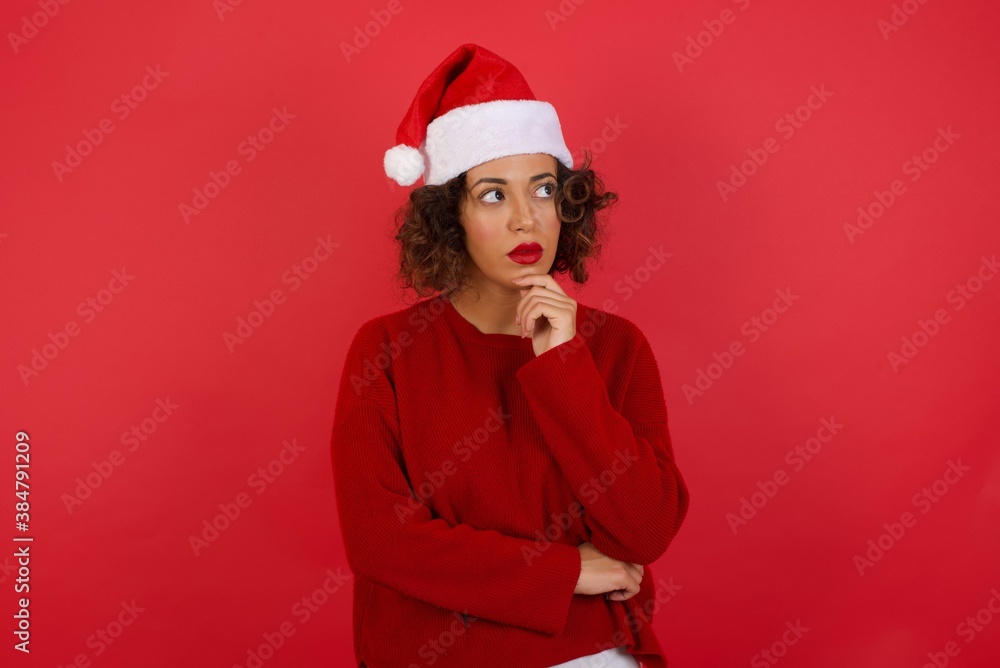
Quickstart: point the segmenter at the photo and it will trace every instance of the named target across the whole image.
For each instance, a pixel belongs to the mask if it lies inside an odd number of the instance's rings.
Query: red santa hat
[[[462,44],[424,80],[397,131],[396,145],[385,152],[384,168],[387,175],[401,185],[410,185],[422,176],[426,185],[438,185],[481,163],[510,155],[538,153],[550,154],[569,168],[573,168],[573,158],[565,143],[556,111],[550,103],[536,100],[522,74],[513,65],[494,53],[475,44]]]

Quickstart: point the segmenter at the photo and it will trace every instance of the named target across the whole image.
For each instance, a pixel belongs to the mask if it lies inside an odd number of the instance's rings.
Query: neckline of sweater
[[[532,341],[530,337],[523,337],[514,334],[494,333],[486,333],[481,331],[458,312],[451,300],[439,294],[438,299],[442,300],[445,314],[447,319],[452,325],[455,331],[464,338],[478,343],[496,347],[515,349],[532,350]]]

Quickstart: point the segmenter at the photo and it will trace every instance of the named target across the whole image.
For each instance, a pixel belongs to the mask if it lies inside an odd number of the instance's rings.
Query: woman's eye
[[[541,191],[544,187],[549,189],[548,193],[543,195],[545,197],[550,197],[554,195],[555,189],[555,184],[550,182],[549,183],[542,184],[539,188]]]
[[[500,190],[490,190],[483,194],[481,198],[484,202],[489,203],[497,203],[500,199],[489,199],[490,197],[499,195]]]

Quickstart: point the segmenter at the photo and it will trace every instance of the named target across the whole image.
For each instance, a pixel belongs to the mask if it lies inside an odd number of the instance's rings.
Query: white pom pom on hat
[[[530,153],[549,153],[569,168],[573,167],[572,156],[565,143],[556,111],[550,103],[536,100],[522,74],[511,64],[496,54],[475,44],[460,45],[422,83],[397,131],[397,144],[385,152],[383,163],[385,174],[401,185],[411,185],[422,176],[426,185],[440,184],[483,162],[510,155]]]
[[[411,185],[422,175],[425,169],[425,162],[419,150],[404,144],[400,144],[387,150],[384,157],[384,168],[387,175],[401,185]]]

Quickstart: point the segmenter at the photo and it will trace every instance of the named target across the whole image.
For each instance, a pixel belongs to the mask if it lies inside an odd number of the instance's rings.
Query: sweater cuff
[[[582,559],[578,548],[564,543],[550,543],[547,548],[533,559],[529,568],[543,568],[546,584],[542,590],[547,592],[543,601],[532,602],[526,601],[526,605],[536,607],[536,611],[544,617],[538,621],[550,634],[557,635],[562,633],[566,625],[575,589],[579,581],[582,570]]]

